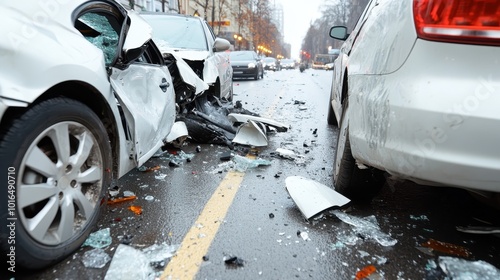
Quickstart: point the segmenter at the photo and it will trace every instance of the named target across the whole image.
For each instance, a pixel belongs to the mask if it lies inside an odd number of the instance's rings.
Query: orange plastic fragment
[[[435,240],[430,238],[427,242],[420,244],[424,247],[430,248],[436,251],[437,251],[451,255],[454,255],[464,257],[469,257],[473,254],[464,247],[457,245],[440,241]]]
[[[131,201],[136,199],[136,196],[128,196],[130,197],[117,198],[108,200],[107,203],[109,205],[123,202],[127,201]]]
[[[148,172],[158,170],[160,169],[160,167],[158,164],[157,166],[151,167],[146,170]]]
[[[140,206],[129,206],[128,209],[135,213],[137,215],[141,215],[142,213],[142,207]]]
[[[356,273],[355,280],[359,280],[367,278],[368,276],[372,274],[376,271],[376,267],[372,265],[368,265]]]

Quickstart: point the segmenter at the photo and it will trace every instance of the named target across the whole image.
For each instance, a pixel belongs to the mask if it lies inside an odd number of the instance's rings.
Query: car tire
[[[369,167],[365,169],[359,169],[352,154],[349,137],[349,127],[348,122],[345,118],[348,108],[348,100],[344,101],[341,123],[341,127],[340,127],[333,169],[334,169],[334,175],[333,177],[335,189],[352,200],[356,201],[365,202],[371,201],[374,196],[377,195],[385,183],[385,178],[383,172],[374,168]]]
[[[258,80],[259,78],[259,73],[258,68],[254,76],[254,80]]]
[[[112,167],[111,148],[105,127],[96,114],[81,102],[66,98],[53,98],[35,105],[13,121],[0,137],[0,154],[2,170],[11,172],[8,190],[15,191],[10,193],[3,189],[0,196],[3,202],[0,211],[0,215],[5,221],[9,218],[16,218],[15,248],[16,262],[19,266],[31,269],[39,269],[58,262],[79,248],[94,228],[102,208],[105,204],[105,192],[111,181]],[[10,250],[11,243],[6,240],[10,233],[8,227],[0,227],[1,250],[5,252]],[[15,194],[15,198],[7,209],[6,202],[11,199],[10,194]]]
[[[262,80],[264,77],[264,70],[262,70],[260,76]]]

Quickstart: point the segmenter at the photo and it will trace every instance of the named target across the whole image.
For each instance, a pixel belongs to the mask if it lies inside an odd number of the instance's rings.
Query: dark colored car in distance
[[[253,78],[257,80],[264,77],[264,71],[261,59],[258,56],[256,52],[252,51],[232,51],[230,54],[230,63],[232,67],[233,71],[233,78]]]

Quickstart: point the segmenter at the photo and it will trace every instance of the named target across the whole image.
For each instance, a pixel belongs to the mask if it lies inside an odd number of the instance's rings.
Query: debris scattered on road
[[[103,249],[99,248],[96,248],[85,252],[81,260],[83,264],[86,268],[101,268],[105,266],[111,259],[110,257]]]
[[[291,150],[281,148],[277,148],[276,151],[276,152],[280,157],[288,159],[292,159],[292,160],[296,158],[298,156]]]
[[[103,248],[108,246],[112,243],[112,239],[110,235],[110,230],[109,228],[105,228],[95,232],[91,233],[87,239],[85,241],[82,246],[89,246],[95,248]]]
[[[110,196],[110,197],[114,197],[118,195],[120,191],[120,187],[119,186],[115,186],[111,188],[110,188],[108,192]]]
[[[271,218],[271,219],[275,217],[276,216],[272,213],[269,213],[269,218]]]
[[[121,236],[118,236],[118,240],[119,239],[121,244],[129,245],[131,243],[134,236],[130,234],[125,234]]]
[[[360,236],[364,239],[373,239],[381,245],[384,246],[392,246],[396,244],[397,240],[393,238],[388,234],[382,232],[374,215],[363,218],[356,217],[337,210],[330,212],[346,223],[352,225],[356,234]]]
[[[123,202],[127,201],[131,201],[136,199],[136,196],[130,196],[128,197],[124,197],[111,199],[107,201],[107,204],[110,205]]]
[[[234,168],[236,171],[243,172],[250,168],[255,168],[261,166],[267,166],[271,165],[271,162],[267,160],[261,158],[257,158],[253,159],[252,158],[244,157],[239,155],[235,155],[233,158],[234,164],[235,162]]]
[[[131,205],[133,206],[129,206],[128,209],[137,215],[141,215],[142,213],[142,207],[140,206]]]
[[[466,227],[462,226],[458,226],[456,227],[457,231],[474,234],[500,234],[500,227],[484,226],[468,226]]]
[[[429,239],[429,240],[421,244],[422,247],[428,248],[432,250],[450,255],[453,255],[463,257],[469,257],[472,255],[470,251],[464,247],[462,246],[457,245],[436,240],[432,239]]]
[[[417,221],[429,221],[428,217],[425,215],[416,216],[414,215],[410,215],[410,219]]]
[[[138,166],[138,171],[143,172],[151,172],[157,170],[161,169],[160,168],[160,166],[147,167],[143,165],[139,167]]]
[[[244,266],[244,260],[241,259],[236,256],[225,256],[223,259],[226,265],[230,267],[240,267]]]
[[[123,194],[124,197],[135,197],[135,193],[131,191],[124,191]]]
[[[143,198],[147,201],[153,201],[154,199],[154,197],[150,195],[148,195]]]
[[[228,151],[229,152],[225,152],[220,156],[220,160],[224,161],[228,161],[232,159],[234,155],[232,152]]]
[[[376,267],[373,265],[368,265],[363,268],[356,273],[355,280],[360,280],[368,278],[371,275],[376,272]]]
[[[477,279],[486,280],[495,280],[500,279],[500,270],[494,266],[486,262],[481,260],[477,261],[470,261],[458,258],[451,257],[447,256],[440,256],[438,260],[440,268],[452,279],[469,279],[473,280]]]
[[[149,261],[151,266],[155,268],[164,268],[166,260],[174,256],[175,253],[180,246],[181,245],[169,245],[165,243],[160,244],[154,244],[146,248],[142,249],[142,251]]]
[[[350,202],[350,200],[334,190],[316,181],[299,176],[290,176],[285,179],[286,189],[291,197],[294,201],[299,209],[306,219],[309,219],[314,216],[327,209],[334,207],[341,207]]]

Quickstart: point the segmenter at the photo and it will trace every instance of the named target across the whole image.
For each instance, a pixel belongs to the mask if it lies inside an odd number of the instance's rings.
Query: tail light
[[[489,45],[500,46],[500,0],[414,0],[413,5],[413,11],[415,24],[418,37],[426,40],[472,44]]]

